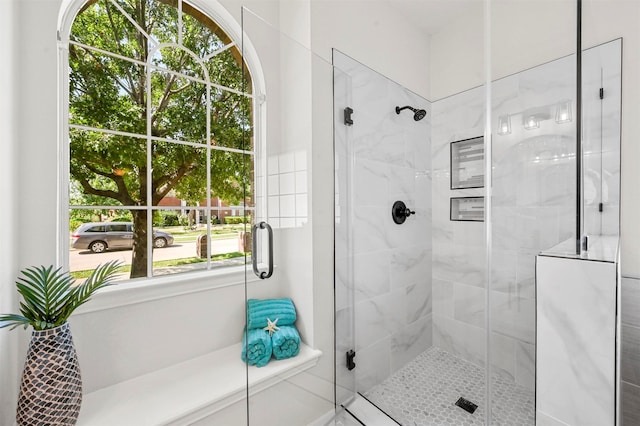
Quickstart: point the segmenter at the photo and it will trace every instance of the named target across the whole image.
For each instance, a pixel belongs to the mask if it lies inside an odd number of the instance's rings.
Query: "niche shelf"
[[[84,396],[81,411],[77,425],[105,426],[129,424],[138,425],[187,425],[214,413],[234,403],[246,398],[246,375],[247,367],[240,359],[241,343],[92,392]],[[271,360],[266,366],[259,368],[252,366],[248,367],[250,396],[315,366],[323,353],[301,343],[300,353],[296,357],[284,360]]]
[[[450,143],[450,162],[451,190],[474,188],[482,188],[484,185],[484,137],[482,136]]]
[[[484,222],[484,197],[452,197],[450,200],[450,221],[467,221]]]

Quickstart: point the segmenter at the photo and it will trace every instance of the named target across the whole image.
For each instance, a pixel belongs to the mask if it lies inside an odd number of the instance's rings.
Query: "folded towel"
[[[272,340],[268,332],[261,329],[252,329],[244,332],[243,337],[242,352],[241,356],[242,360],[250,365],[255,365],[258,367],[262,367],[268,363],[272,355]]]
[[[294,305],[291,299],[286,298],[280,299],[267,299],[263,300],[257,299],[249,299],[247,302],[247,329],[261,329],[268,326],[268,319],[273,322],[277,320],[277,326],[293,325],[296,320],[296,314]]]
[[[278,331],[275,331],[272,336],[272,344],[274,357],[279,360],[294,357],[299,353],[300,347],[300,336],[295,326],[281,326]]]

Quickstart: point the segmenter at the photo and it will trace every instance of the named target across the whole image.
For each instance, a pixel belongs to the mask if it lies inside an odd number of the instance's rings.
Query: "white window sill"
[[[231,286],[244,285],[246,276],[247,283],[261,281],[252,273],[251,264],[204,271],[200,271],[176,275],[167,275],[144,279],[119,282],[103,289],[93,296],[89,302],[77,309],[74,315],[81,315],[102,310],[109,309],[166,298]]]
[[[247,366],[240,360],[241,344],[237,344],[209,354],[84,395],[81,412],[77,425],[105,426],[120,425],[186,425],[210,415],[246,397],[246,378]],[[278,361],[272,359],[266,366],[260,368],[249,366],[249,395],[253,395],[316,365],[323,352],[302,344],[299,355],[290,359]]]

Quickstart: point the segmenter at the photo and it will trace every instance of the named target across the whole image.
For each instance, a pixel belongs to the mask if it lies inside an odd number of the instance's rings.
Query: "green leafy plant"
[[[17,290],[22,296],[23,300],[20,304],[20,314],[0,314],[0,329],[11,325],[12,329],[21,325],[26,328],[30,325],[36,330],[42,330],[54,328],[64,324],[75,309],[87,302],[96,291],[110,284],[120,265],[120,261],[112,261],[97,267],[83,283],[74,286],[76,280],[67,272],[63,272],[60,267],[54,271],[53,266],[32,267],[21,271],[22,276],[16,281]]]

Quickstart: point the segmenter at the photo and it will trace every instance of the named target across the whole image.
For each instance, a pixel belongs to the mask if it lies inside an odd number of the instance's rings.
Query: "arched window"
[[[246,263],[245,230],[253,215],[254,148],[252,132],[253,102],[251,77],[239,46],[216,22],[190,3],[180,0],[92,0],[83,5],[73,22],[69,35],[68,54],[69,229],[72,233],[68,268],[78,277],[113,258],[124,260],[123,278],[139,278]]]

